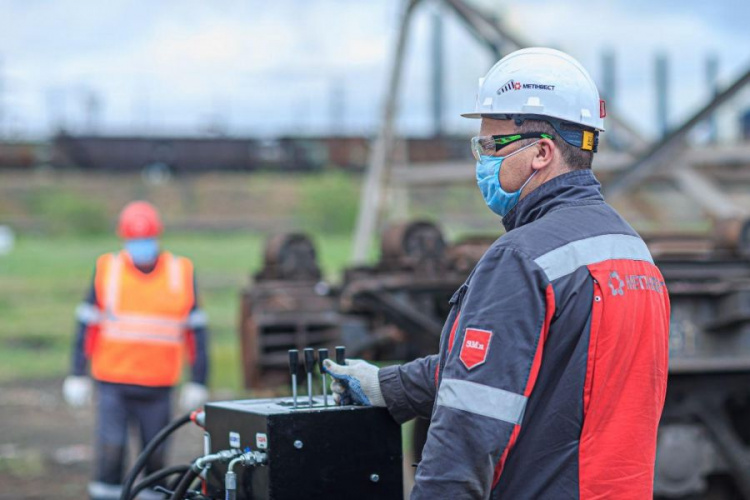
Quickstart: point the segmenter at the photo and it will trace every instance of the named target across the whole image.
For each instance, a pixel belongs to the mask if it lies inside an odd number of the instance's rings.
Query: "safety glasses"
[[[473,155],[477,161],[482,156],[491,156],[508,145],[523,139],[540,138],[554,140],[554,136],[546,133],[538,132],[530,132],[528,133],[523,133],[504,135],[480,136],[476,136],[471,139],[471,146]]]

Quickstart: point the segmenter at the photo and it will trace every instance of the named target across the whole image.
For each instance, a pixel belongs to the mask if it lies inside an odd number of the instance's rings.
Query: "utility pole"
[[[88,135],[98,135],[101,124],[100,122],[101,110],[101,104],[98,94],[92,89],[84,89],[84,109],[86,117],[86,127]]]
[[[329,88],[329,134],[335,136],[344,135],[345,117],[345,89],[341,77],[334,77],[330,79]]]
[[[393,142],[395,117],[402,70],[411,17],[418,0],[404,0],[405,6],[400,23],[399,32],[391,69],[389,82],[382,111],[381,127],[372,149],[364,183],[363,184],[354,242],[353,261],[360,264],[365,262],[373,237],[382,208],[382,200],[387,171],[392,163],[391,154]]]
[[[666,54],[657,54],[655,61],[655,73],[657,122],[659,129],[660,137],[665,137],[669,131],[668,118],[668,60]]]
[[[607,101],[608,108],[609,107],[615,108],[614,103],[616,100],[617,87],[616,89],[616,57],[614,51],[610,49],[602,53],[602,92]]]
[[[434,135],[437,137],[442,136],[444,132],[443,123],[444,94],[443,87],[443,50],[444,46],[443,41],[444,37],[443,20],[442,21],[443,10],[438,2],[432,15],[432,110],[432,116]]]
[[[711,54],[706,58],[705,65],[705,72],[706,84],[710,92],[710,96],[712,99],[716,97],[718,93],[718,79],[719,63],[718,58],[715,54]],[[709,136],[709,142],[714,145],[717,141],[718,133],[715,113],[710,115],[708,120]]]
[[[4,125],[5,115],[4,102],[5,92],[3,73],[3,61],[0,57],[0,140],[4,139],[4,133],[5,129]]]
[[[617,93],[616,82],[616,58],[615,53],[611,48],[602,52],[602,98],[605,99],[608,111],[616,108],[615,102]],[[622,150],[622,143],[619,139],[617,126],[615,125],[614,130],[608,130],[605,136],[608,145],[615,150]]]

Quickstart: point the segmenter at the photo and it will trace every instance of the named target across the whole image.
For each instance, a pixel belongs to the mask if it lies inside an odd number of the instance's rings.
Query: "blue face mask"
[[[538,143],[539,140],[503,157],[489,156],[482,155],[476,165],[476,174],[477,184],[487,205],[493,212],[502,217],[512,210],[518,202],[522,191],[535,175],[536,171],[531,175],[517,191],[509,193],[504,190],[500,184],[499,177],[501,165],[504,159],[508,158]]]
[[[137,266],[148,266],[155,263],[159,254],[159,247],[158,240],[154,238],[148,238],[144,239],[139,239],[125,240],[124,247],[130,256],[133,262]]]

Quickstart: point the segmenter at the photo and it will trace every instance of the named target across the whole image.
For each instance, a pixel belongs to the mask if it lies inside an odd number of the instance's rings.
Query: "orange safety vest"
[[[95,288],[99,306],[102,310],[99,332],[91,349],[92,377],[100,381],[148,386],[173,386],[179,381],[185,350],[185,335],[188,317],[195,301],[194,292],[193,265],[189,259],[175,256],[167,252],[161,253],[152,272],[144,273],[136,268],[127,252],[123,251],[115,254],[106,254],[98,258],[95,279]]]

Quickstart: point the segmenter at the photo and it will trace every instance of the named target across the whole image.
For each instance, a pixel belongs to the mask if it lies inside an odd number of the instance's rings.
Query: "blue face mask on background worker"
[[[157,238],[147,238],[143,239],[135,239],[125,240],[124,247],[130,256],[133,262],[137,266],[148,266],[155,263],[159,254],[159,244]]]
[[[512,210],[518,202],[522,191],[535,175],[536,171],[529,177],[517,191],[511,192],[507,192],[501,187],[499,178],[501,165],[504,160],[540,142],[536,141],[531,144],[527,145],[508,155],[502,157],[482,155],[476,163],[476,174],[477,184],[487,205],[493,212],[502,217]]]

